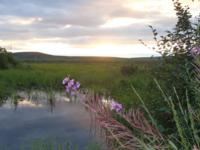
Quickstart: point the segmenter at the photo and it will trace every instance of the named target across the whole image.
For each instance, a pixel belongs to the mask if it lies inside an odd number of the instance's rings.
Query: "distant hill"
[[[110,62],[123,61],[136,60],[141,61],[150,60],[154,60],[158,58],[131,58],[129,59],[125,58],[107,57],[86,57],[68,56],[56,56],[43,53],[37,52],[16,52],[18,53],[13,53],[14,58],[19,61],[23,61],[38,62],[48,61],[49,62],[54,61],[59,61],[76,62]]]
[[[74,61],[72,62],[77,61],[108,61],[125,60],[122,58],[106,57],[85,57],[69,56],[56,56],[43,53],[37,52],[16,52],[18,53],[13,53],[14,58],[19,61],[31,61],[35,62],[39,61],[37,62],[46,61]]]
[[[13,54],[16,60],[17,59],[19,61],[44,61],[59,60],[64,59],[64,57],[50,55],[42,53],[36,52],[16,52],[18,53],[13,53]]]
[[[37,52],[21,52],[17,53],[13,53],[13,54],[15,58],[15,59],[24,61],[26,60],[29,61],[27,60],[32,61],[44,60],[55,59],[54,56],[41,53]]]

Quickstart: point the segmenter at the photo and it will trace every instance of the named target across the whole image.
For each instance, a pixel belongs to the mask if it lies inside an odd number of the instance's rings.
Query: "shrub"
[[[162,55],[162,60],[160,65],[154,73],[155,76],[160,80],[165,81],[165,89],[168,93],[172,93],[171,85],[175,87],[180,96],[184,96],[187,88],[190,99],[194,101],[194,94],[191,89],[191,80],[194,76],[193,72],[194,68],[192,64],[194,61],[193,55],[191,54],[193,47],[200,47],[200,26],[199,22],[200,18],[198,16],[195,22],[191,22],[192,15],[190,14],[189,7],[183,7],[178,0],[173,0],[176,13],[178,20],[175,27],[172,31],[167,31],[166,35],[159,38],[156,30],[151,26],[149,27],[153,30],[154,39],[156,42],[157,46],[153,48]],[[188,73],[190,74],[188,77]]]
[[[0,69],[6,69],[17,65],[17,61],[13,58],[12,54],[7,52],[5,48],[0,47]]]

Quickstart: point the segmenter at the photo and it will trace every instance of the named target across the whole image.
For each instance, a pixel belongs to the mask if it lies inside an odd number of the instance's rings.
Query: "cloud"
[[[78,0],[11,0],[13,1],[5,0],[0,0],[0,8],[1,12],[0,17],[0,39],[6,43],[10,43],[7,41],[11,41],[17,45],[16,47],[23,48],[25,43],[25,42],[38,41],[65,43],[74,47],[90,47],[96,44],[103,44],[107,43],[118,44],[135,44],[138,39],[152,40],[152,35],[151,31],[148,27],[148,25],[154,25],[161,33],[172,28],[176,21],[171,0],[134,0]],[[195,6],[195,10],[197,10],[197,6]]]

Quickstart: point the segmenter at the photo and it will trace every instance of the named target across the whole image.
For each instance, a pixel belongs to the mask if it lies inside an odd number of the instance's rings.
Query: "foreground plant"
[[[125,108],[122,107],[122,104],[112,100],[106,102],[106,104],[101,95],[88,93],[86,96],[84,105],[91,111],[91,114],[94,114],[97,121],[101,128],[104,129],[105,133],[105,137],[109,143],[109,149],[125,149],[129,150],[140,149],[144,149],[145,142],[146,143],[150,144],[146,147],[150,146],[156,149],[162,149],[166,147],[163,144],[163,137],[159,130],[151,123],[148,120],[141,109],[130,109],[129,111],[125,112]],[[151,142],[154,141],[154,143]]]
[[[185,99],[187,106],[185,107],[181,102],[177,94],[177,99],[179,99],[179,103],[176,107],[176,101],[174,100],[162,90],[161,86],[155,81],[160,91],[162,92],[164,101],[166,101],[170,110],[172,114],[172,119],[174,123],[176,130],[174,133],[167,134],[162,133],[159,128],[160,123],[156,122],[150,112],[146,106],[144,102],[138,94],[136,90],[135,91],[142,103],[142,108],[133,108],[125,111],[124,107],[121,111],[114,110],[112,105],[112,101],[104,103],[105,101],[101,95],[88,93],[85,98],[85,102],[84,104],[91,112],[91,114],[95,115],[96,120],[100,126],[105,132],[105,137],[109,144],[109,148],[114,150],[118,149],[129,150],[189,150],[199,150],[200,146],[200,128],[199,130],[200,122],[200,106],[198,103],[195,109],[192,105],[191,105],[186,92],[187,99]],[[115,101],[114,105],[116,104],[122,106],[121,104]],[[174,89],[175,94],[177,93],[175,87]],[[200,90],[196,92],[200,95]]]
[[[185,94],[185,100],[180,98],[175,87],[173,89],[174,94],[176,95],[176,99],[174,99],[163,90],[159,84],[157,80],[155,80],[158,88],[163,95],[163,99],[166,104],[172,115],[171,119],[173,123],[175,129],[173,133],[163,133],[158,126],[162,125],[162,122],[157,122],[151,112],[148,108],[140,95],[139,95],[134,87],[132,87],[135,93],[142,104],[142,108],[132,108],[126,111],[122,104],[113,99],[109,100],[105,100],[102,95],[87,92],[84,98],[83,104],[88,108],[95,117],[100,126],[105,132],[105,138],[109,143],[109,149],[140,150],[199,150],[200,146],[200,92],[199,88],[200,84],[200,66],[199,62],[200,58],[198,53],[194,56],[195,64],[193,64],[195,67],[195,75],[192,79],[195,83],[199,83],[198,86],[193,86],[193,90],[195,94],[196,100],[195,106],[191,105],[191,101],[188,96],[187,90]],[[64,85],[71,88],[77,83],[74,79],[66,78],[62,81]]]
[[[83,103],[91,112],[95,116],[96,120],[101,128],[105,130],[105,138],[109,144],[109,148],[114,150],[118,149],[131,150],[193,150],[199,150],[200,146],[200,103],[196,103],[196,105],[191,105],[191,102],[186,91],[185,95],[186,99],[182,99],[178,96],[175,86],[173,89],[176,99],[174,99],[163,90],[159,84],[157,80],[155,80],[158,88],[163,95],[163,99],[170,111],[172,115],[171,119],[173,123],[175,129],[173,133],[165,133],[161,132],[159,127],[162,123],[157,122],[152,115],[151,112],[145,104],[145,103],[134,87],[132,87],[134,91],[143,106],[139,108],[132,108],[126,111],[122,104],[113,99],[109,100],[105,100],[102,95],[89,92],[85,94]],[[74,79],[66,78],[62,81],[64,85],[71,88],[77,83]],[[198,63],[195,63],[196,70],[195,71],[195,82],[200,83],[200,68]],[[193,89],[197,98],[195,99],[199,100],[200,92],[199,87],[194,86]],[[196,55],[195,58],[196,62],[200,61],[199,55]]]

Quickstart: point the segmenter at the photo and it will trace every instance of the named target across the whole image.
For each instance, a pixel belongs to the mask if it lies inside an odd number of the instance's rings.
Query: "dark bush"
[[[174,8],[176,12],[177,18],[177,22],[175,28],[171,31],[167,31],[165,36],[159,36],[158,31],[151,26],[149,27],[153,30],[154,39],[157,45],[154,49],[162,55],[161,63],[158,68],[154,72],[154,76],[160,81],[165,81],[165,89],[170,96],[174,92],[173,99],[176,99],[176,95],[172,86],[176,89],[178,94],[179,94],[181,99],[186,99],[185,94],[187,90],[188,96],[190,100],[194,102],[195,100],[193,89],[193,86],[191,86],[191,82],[194,78],[194,59],[191,53],[192,49],[200,46],[200,40],[199,27],[200,19],[198,15],[195,21],[192,21],[192,16],[189,10],[189,6],[183,7],[178,0],[174,0]]]
[[[197,82],[195,70],[196,70],[195,65],[197,66],[195,61],[198,56],[194,56],[192,52],[194,48],[200,47],[200,15],[193,19],[188,6],[184,7],[178,0],[173,0],[174,7],[177,17],[177,22],[174,28],[170,31],[166,31],[166,35],[160,36],[156,29],[151,26],[150,27],[152,30],[156,44],[157,45],[153,49],[160,53],[162,57],[161,56],[160,64],[152,71],[153,75],[158,81],[160,83],[162,83],[162,88],[165,93],[170,99],[174,101],[174,107],[177,112],[181,114],[180,107],[180,103],[183,110],[187,110],[188,106],[187,99],[191,106],[195,109],[199,110],[199,98],[196,94],[197,92],[193,89],[199,89],[199,82]],[[172,111],[167,115],[165,111],[169,109],[168,105],[160,107],[160,111],[157,111],[157,117],[166,129],[172,133],[176,130],[174,121],[172,118],[166,121],[167,116],[172,116]]]
[[[12,53],[7,52],[5,48],[0,47],[0,69],[5,69],[16,66],[17,65],[17,61],[13,58]]]

